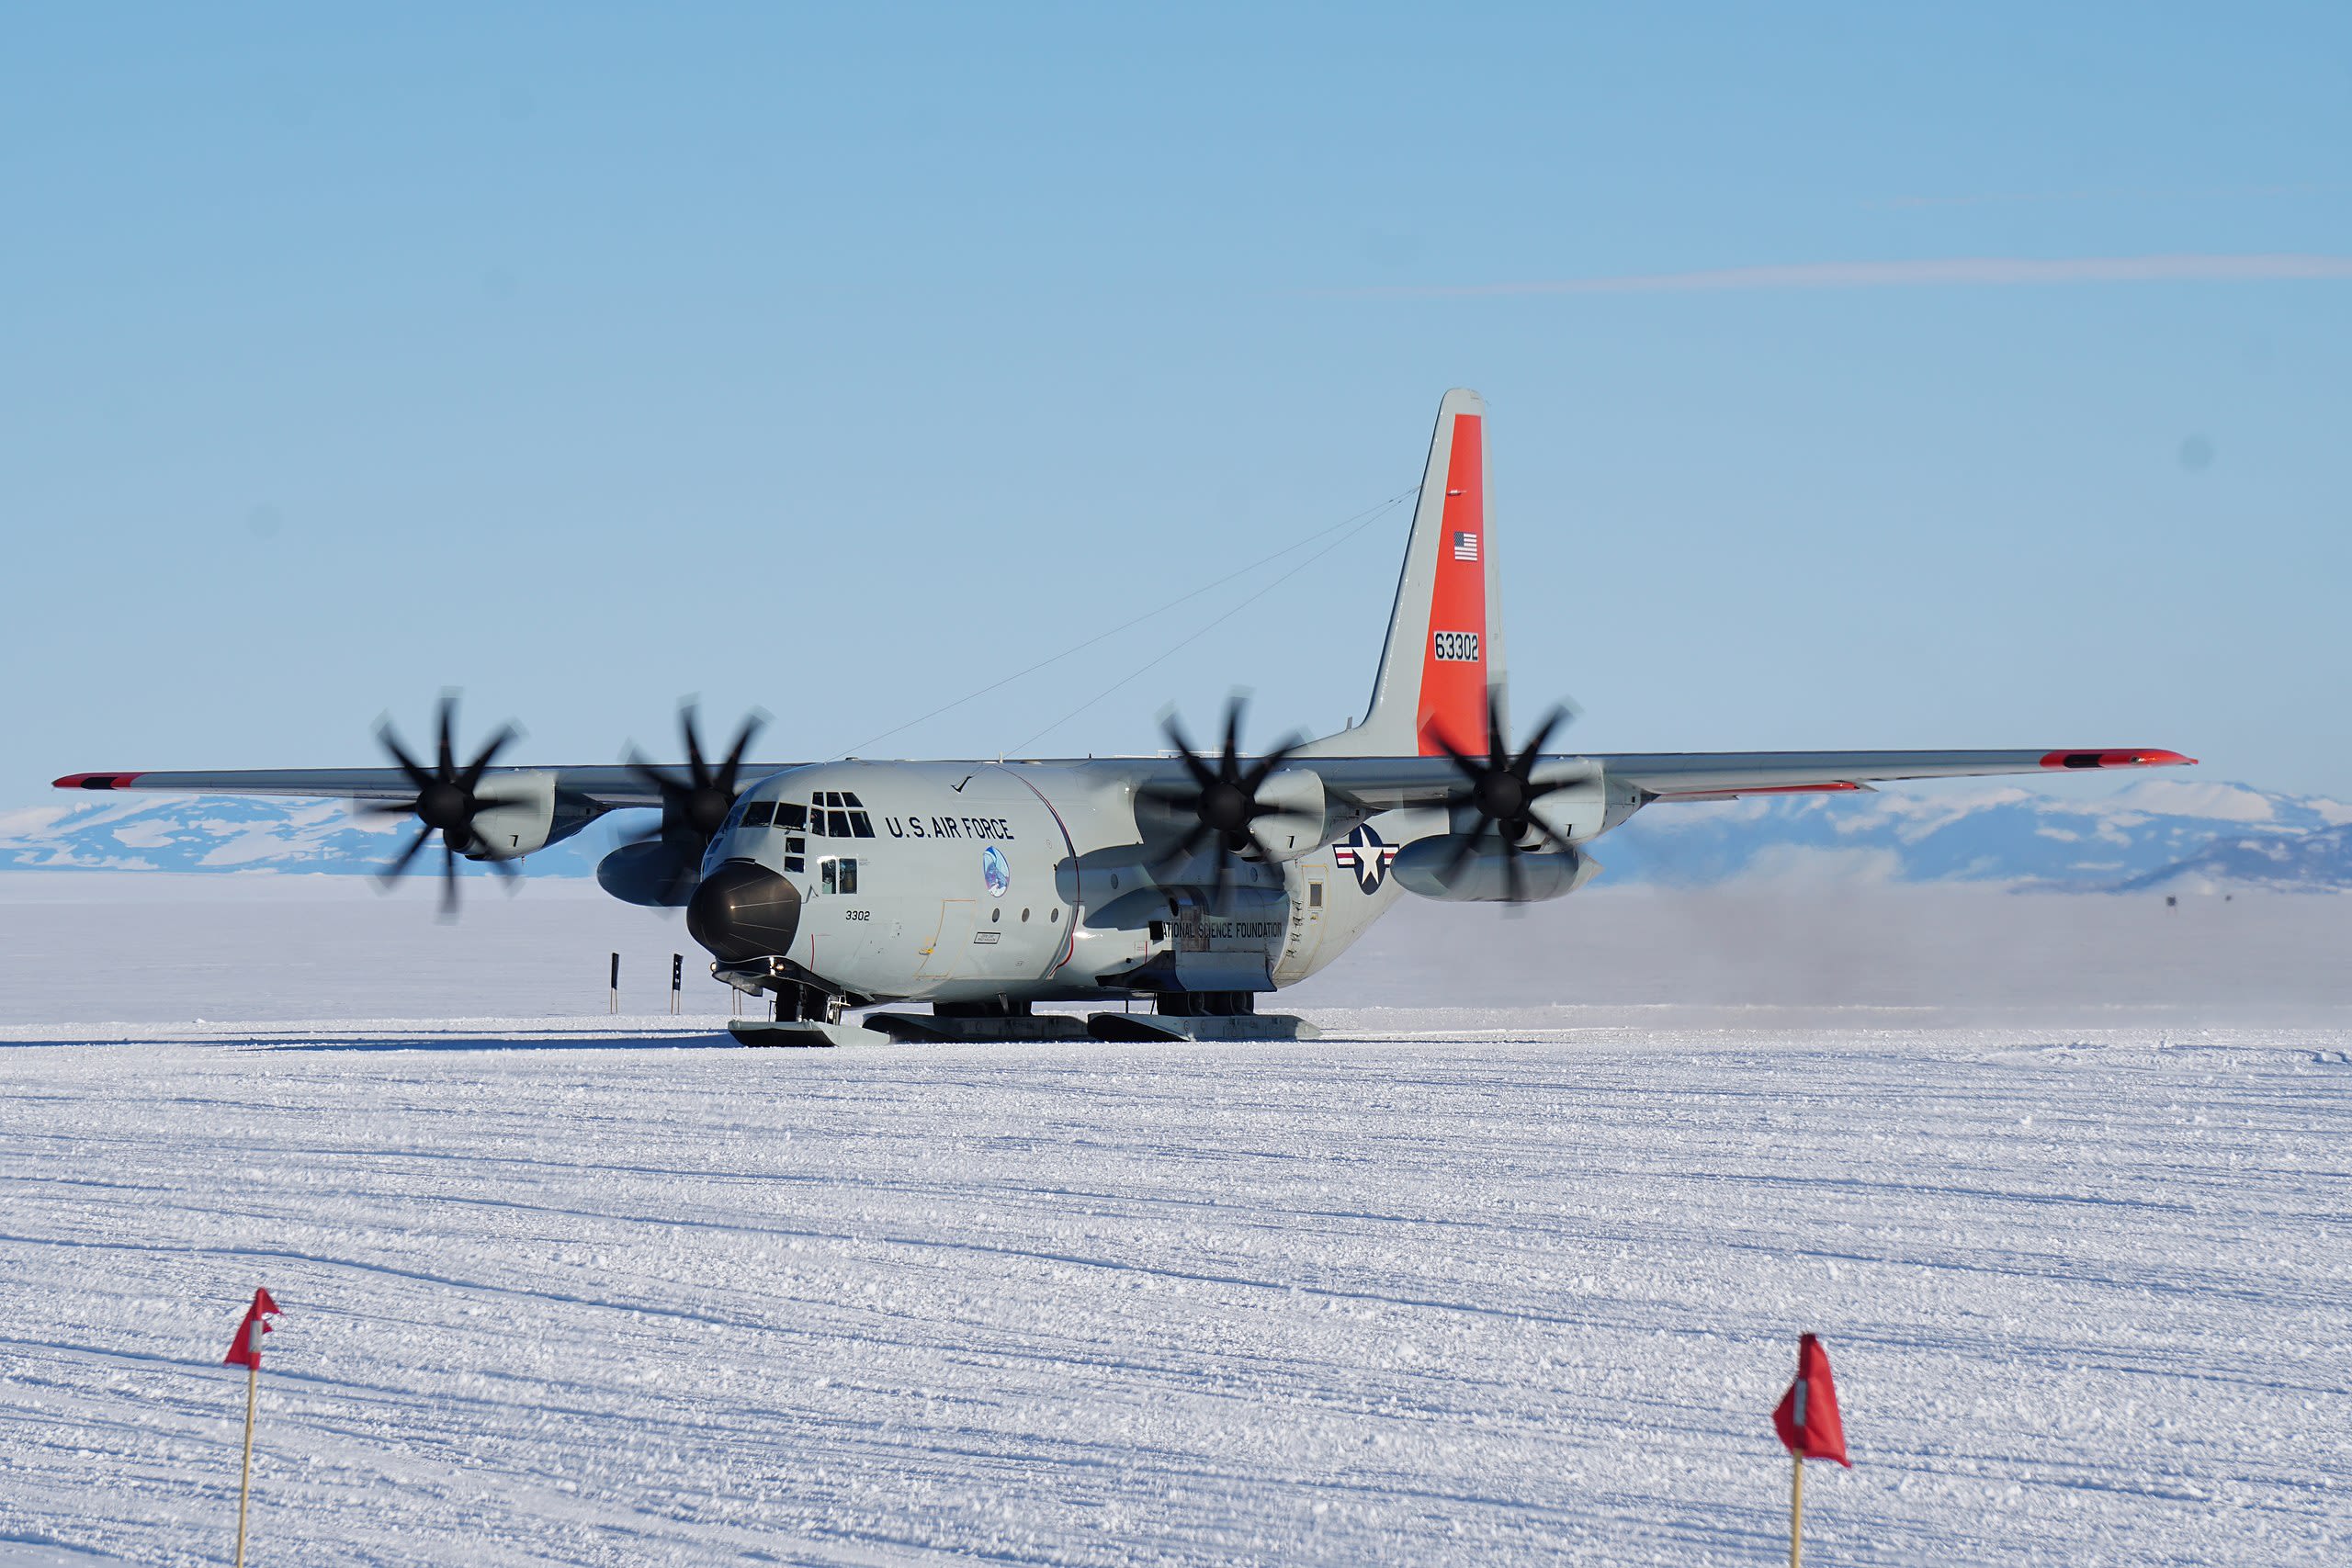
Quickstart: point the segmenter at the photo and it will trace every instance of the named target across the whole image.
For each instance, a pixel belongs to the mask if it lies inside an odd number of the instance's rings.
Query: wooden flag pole
[[[1801,1554],[1804,1459],[1801,1454],[1792,1453],[1792,1534],[1790,1558],[1791,1568],[1801,1568]]]
[[[254,1359],[248,1364],[248,1398],[245,1421],[235,1559],[236,1568],[243,1568],[247,1529],[247,1514],[257,1394],[258,1354],[263,1327],[257,1320],[250,1330]]]

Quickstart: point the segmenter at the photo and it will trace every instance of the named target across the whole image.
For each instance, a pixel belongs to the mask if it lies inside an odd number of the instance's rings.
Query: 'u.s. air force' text
[[[885,824],[891,835],[898,838],[970,839],[1010,840],[1015,839],[1007,819],[950,817],[932,817],[926,828],[925,818],[911,817],[905,819],[886,816]]]

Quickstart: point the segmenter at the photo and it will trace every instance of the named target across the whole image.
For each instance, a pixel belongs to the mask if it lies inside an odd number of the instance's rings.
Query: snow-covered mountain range
[[[1614,879],[1636,883],[1704,885],[1748,877],[1847,878],[1890,882],[1960,882],[2075,891],[2198,890],[2228,886],[2307,891],[2352,891],[2352,805],[2320,797],[2297,797],[2240,784],[2152,777],[2105,795],[1996,784],[1915,792],[1898,785],[1868,795],[1762,797],[1713,805],[1652,807],[1595,847]]]
[[[2352,892],[2352,805],[2224,784],[2148,778],[2104,796],[1992,784],[1952,790],[1777,797],[1651,807],[1596,846],[1610,885],[1709,885],[1751,878],[1972,883],[2028,888],[2102,891],[2238,886]],[[0,810],[0,869],[79,869],[235,873],[367,873],[385,862],[411,826],[354,817],[341,802],[124,795]],[[530,858],[526,868],[538,875],[585,876],[619,838],[651,827],[651,813],[631,811]]]

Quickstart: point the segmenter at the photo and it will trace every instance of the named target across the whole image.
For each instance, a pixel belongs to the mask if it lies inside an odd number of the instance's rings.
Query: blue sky
[[[2352,793],[2343,616],[2352,550],[2352,10],[2252,7],[1834,7],[1186,9],[457,9],[19,8],[0,25],[0,514],[9,568],[0,798],[32,802],[73,769],[364,763],[379,711],[419,729],[443,685],[465,687],[472,723],[521,717],[535,761],[608,761],[628,739],[665,746],[677,696],[700,692],[712,720],[764,706],[775,757],[832,754],[1107,628],[1103,642],[876,748],[921,755],[1141,749],[1170,700],[1205,729],[1228,687],[1253,687],[1261,727],[1332,727],[1363,705],[1402,540],[1391,515],[1170,655],[1306,550],[1136,626],[1144,612],[1346,519],[1414,481],[1439,393],[1465,383],[1489,397],[1510,653],[1521,712],[1571,694],[1587,749],[2154,744],[2200,754],[2216,775],[2299,791]]]

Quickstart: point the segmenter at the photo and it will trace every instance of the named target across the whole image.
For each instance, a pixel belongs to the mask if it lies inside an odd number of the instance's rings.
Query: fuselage
[[[1137,829],[1137,789],[1165,763],[1112,759],[1082,762],[967,763],[843,761],[801,767],[762,779],[745,792],[707,849],[702,875],[769,874],[789,885],[798,908],[778,957],[826,987],[864,1000],[977,1003],[1094,999],[1173,993],[1264,991],[1295,983],[1336,958],[1397,896],[1386,868],[1403,829],[1443,830],[1442,812],[1394,812],[1288,862],[1232,863],[1220,895],[1209,855],[1168,863]]]

